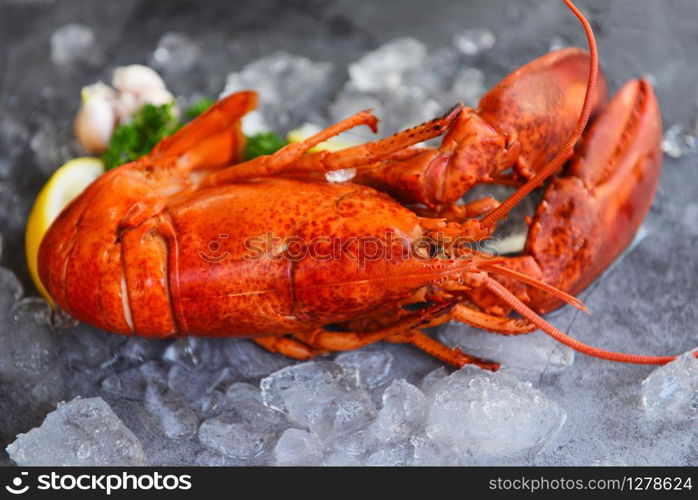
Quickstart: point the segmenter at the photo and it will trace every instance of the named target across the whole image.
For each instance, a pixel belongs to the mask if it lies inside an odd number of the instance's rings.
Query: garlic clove
[[[121,92],[113,102],[114,111],[115,111],[117,119],[120,124],[127,123],[131,117],[141,106],[140,100],[137,95],[130,92]]]
[[[170,92],[163,88],[164,89],[147,89],[139,94],[141,105],[148,103],[155,105],[161,105],[173,102],[174,101],[174,97]]]
[[[136,64],[118,68],[114,70],[112,84],[119,92],[126,93],[140,94],[146,90],[165,89],[165,84],[161,77],[152,68],[142,65]]]
[[[113,107],[114,92],[101,82],[82,89],[83,102],[74,120],[74,131],[77,138],[84,149],[90,153],[97,154],[106,151],[107,147],[115,126],[116,118]]]

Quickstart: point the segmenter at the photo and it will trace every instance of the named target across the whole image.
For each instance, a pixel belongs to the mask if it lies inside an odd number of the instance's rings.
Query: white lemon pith
[[[69,161],[58,169],[43,187],[35,201],[27,223],[25,238],[25,247],[27,263],[32,279],[40,293],[50,302],[53,303],[38,277],[38,250],[44,235],[52,223],[64,208],[98,177],[104,173],[104,165],[100,159],[91,157],[83,157]]]

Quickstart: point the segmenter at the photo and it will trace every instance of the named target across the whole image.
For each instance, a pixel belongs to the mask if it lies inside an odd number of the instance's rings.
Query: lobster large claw
[[[439,148],[423,148],[409,158],[383,162],[371,169],[360,172],[355,181],[377,186],[402,200],[421,203],[431,207],[445,207],[454,203],[476,184],[489,181],[512,166],[522,178],[530,179],[554,157],[573,131],[580,115],[588,82],[590,58],[589,53],[579,48],[567,48],[544,55],[518,68],[489,91],[481,100],[477,110],[465,109],[450,127]],[[607,102],[607,87],[604,75],[600,72],[591,108],[594,115]]]
[[[565,174],[553,180],[531,224],[525,253],[532,255],[541,267],[544,281],[570,294],[578,294],[598,276],[630,243],[651,205],[658,183],[662,160],[661,141],[661,117],[656,99],[650,84],[643,78],[626,83],[598,117],[586,133]],[[541,314],[560,306],[559,299],[535,289],[529,291],[531,307]]]

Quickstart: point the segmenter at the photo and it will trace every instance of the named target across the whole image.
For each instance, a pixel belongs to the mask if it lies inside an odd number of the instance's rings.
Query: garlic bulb
[[[151,68],[141,65],[131,65],[114,69],[112,82],[113,88],[101,82],[83,88],[82,95],[82,105],[76,116],[74,123],[74,131],[79,142],[89,153],[98,154],[106,151],[111,137],[117,124],[125,123],[129,121],[132,115],[148,103],[156,105],[162,105],[174,101],[173,95],[167,90],[161,77]]]
[[[154,89],[165,89],[165,84],[161,77],[151,67],[136,64],[118,68],[114,70],[112,82],[113,87],[120,93],[127,92],[135,94]]]

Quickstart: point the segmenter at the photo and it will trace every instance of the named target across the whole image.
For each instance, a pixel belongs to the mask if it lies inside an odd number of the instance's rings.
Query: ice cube
[[[574,351],[553,339],[544,333],[539,331],[524,335],[504,336],[482,331],[457,322],[452,322],[445,326],[439,333],[439,340],[452,347],[456,347],[469,354],[501,363],[504,368],[538,373],[543,372],[553,373],[566,369],[574,363]]]
[[[70,367],[80,370],[92,370],[107,367],[116,361],[120,347],[125,341],[124,337],[103,331],[86,324],[80,323],[73,328],[61,331],[59,337],[64,360]]]
[[[55,337],[48,327],[46,304],[42,299],[25,298],[13,305],[8,304],[21,293],[21,288],[13,274],[0,268],[0,281],[5,287],[0,301],[4,307],[0,310],[0,383],[21,386],[31,386],[44,377],[57,367],[59,359],[59,352]]]
[[[342,454],[346,454],[356,456],[358,460],[362,461],[368,458],[371,454],[375,452],[382,443],[371,429],[367,427],[343,436],[338,437],[331,442],[330,447],[333,453]]]
[[[50,53],[52,62],[58,66],[69,65],[82,62],[86,63],[95,64],[99,63],[101,59],[101,55],[94,32],[91,28],[85,25],[77,23],[71,23],[63,26],[54,31],[50,39]]]
[[[201,50],[198,43],[184,33],[165,33],[160,39],[151,59],[152,65],[165,71],[174,73],[188,70],[192,68],[201,55]]]
[[[151,417],[157,430],[171,439],[178,440],[187,440],[196,434],[199,422],[198,417],[191,406],[173,391],[167,389],[159,384],[149,383],[146,388],[145,395],[145,409]]]
[[[624,467],[629,465],[623,459],[618,457],[609,456],[601,459],[595,459],[591,462],[590,466],[611,467]]]
[[[16,440],[7,447],[7,452],[16,464],[22,466],[142,466],[146,464],[146,458],[141,444],[134,434],[122,423],[109,406],[100,397],[83,399],[77,398],[68,403],[62,404],[54,411],[48,414],[41,426],[18,436]]]
[[[314,62],[307,58],[282,52],[278,52],[256,60],[243,67],[241,71],[228,74],[222,97],[237,91],[253,88],[259,93],[260,109],[266,123],[276,132],[285,132],[308,117],[310,109],[321,109],[329,98],[333,83],[334,64],[325,62]]]
[[[276,410],[270,408],[264,405],[261,392],[259,388],[247,383],[234,383],[227,388],[223,403],[226,409],[235,412],[244,422],[253,423],[258,427],[262,427],[272,430],[285,428],[288,424],[284,414]]]
[[[12,228],[18,231],[23,230],[26,221],[26,217],[31,207],[30,201],[27,197],[20,194],[22,188],[17,182],[8,180],[0,180],[0,220],[6,228]],[[0,163],[4,160],[0,158]]]
[[[392,367],[393,357],[391,353],[384,351],[352,351],[339,354],[334,361],[342,366],[356,369],[359,373],[360,379],[360,383],[366,388],[371,390],[387,383],[389,379]]]
[[[175,392],[188,401],[193,402],[199,401],[203,397],[217,390],[222,391],[236,379],[236,373],[230,368],[225,368],[213,371],[201,370],[193,371],[181,365],[172,365],[169,370],[167,377],[170,390]]]
[[[412,452],[408,445],[398,445],[387,445],[383,447],[369,456],[366,462],[366,465],[371,466],[404,466],[410,464]]]
[[[426,427],[427,437],[453,446],[460,456],[474,455],[515,456],[526,453],[537,453],[559,431],[566,419],[566,412],[528,382],[522,382],[504,373],[494,373],[467,366],[434,384],[428,394],[430,407]]]
[[[58,167],[74,157],[70,148],[70,144],[72,132],[71,128],[65,124],[58,124],[48,116],[36,114],[32,119],[36,127],[29,144],[32,151],[42,172],[46,175],[52,174]]]
[[[224,339],[206,339],[194,337],[188,337],[179,339],[168,346],[163,355],[164,360],[170,362],[180,364],[190,369],[194,369],[201,366],[208,370],[216,370],[224,367],[228,364],[225,352],[223,348]]]
[[[431,439],[421,435],[415,435],[410,438],[410,443],[413,449],[412,465],[417,466],[452,466],[459,465],[458,456],[449,445]]]
[[[9,169],[11,165],[9,159],[14,159],[20,156],[25,150],[31,136],[25,121],[14,120],[4,115],[0,120],[0,150],[3,151],[3,159],[8,159],[7,163],[3,163],[3,168],[0,174],[0,179],[6,178],[10,173]]]
[[[441,366],[424,375],[422,379],[420,384],[420,388],[422,392],[427,393],[435,383],[449,375],[448,371],[445,367]]]
[[[364,110],[369,109],[381,120],[387,116],[383,101],[377,96],[360,91],[354,87],[351,81],[345,84],[329,106],[330,121],[334,122],[338,122],[353,115],[358,112]],[[375,139],[375,134],[367,127],[357,127],[343,134],[358,142],[363,142]],[[381,137],[386,129],[381,122],[379,126],[379,130]]]
[[[427,416],[428,406],[425,395],[417,388],[403,379],[393,381],[383,394],[383,406],[379,411],[376,419],[370,426],[371,430],[381,441],[393,443],[406,441],[412,435],[422,430]]]
[[[322,457],[322,445],[315,435],[303,430],[292,428],[286,430],[281,436],[274,449],[274,454],[276,465],[299,466],[319,465]]]
[[[254,110],[242,117],[242,130],[245,135],[252,136],[261,133],[268,132],[271,128],[264,119],[264,115],[258,110]]]
[[[355,168],[348,168],[346,169],[341,169],[327,172],[325,175],[327,181],[331,183],[341,183],[349,181],[355,177],[357,172]]]
[[[662,149],[667,155],[673,158],[680,158],[685,155],[691,154],[698,151],[698,138],[694,135],[686,131],[682,124],[674,124],[666,129],[662,143]]]
[[[242,421],[235,412],[226,412],[218,416],[205,420],[199,428],[199,442],[204,446],[228,457],[242,459],[251,459],[263,453],[265,449],[272,444],[275,433],[262,426]]]
[[[384,114],[379,117],[383,120],[382,134],[389,135],[415,126],[433,119],[444,113],[444,107],[437,101],[429,97],[420,87],[400,87],[382,95]]]
[[[333,121],[338,121],[364,109],[370,109],[381,121],[378,137],[385,137],[407,128],[426,122],[443,113],[445,107],[435,99],[429,96],[422,88],[415,86],[400,85],[390,89],[369,93],[358,90],[353,81],[345,85],[330,106],[330,116]],[[376,140],[369,128],[359,127],[345,133],[350,139],[359,141]]]
[[[241,378],[250,381],[257,381],[261,378],[281,369],[294,363],[292,359],[282,355],[272,353],[262,348],[251,341],[247,340],[235,340],[231,339],[225,343],[224,354],[228,365],[235,369]]]
[[[457,51],[449,47],[445,47],[437,50],[428,54],[420,66],[414,68],[408,71],[404,78],[404,85],[418,87],[430,97],[439,100],[443,105],[452,106],[456,102],[451,102],[449,97],[445,103],[443,98],[447,97],[444,95],[451,85],[456,71],[460,65],[458,60],[459,58]]]
[[[493,34],[489,31],[485,29],[466,29],[455,35],[453,37],[452,41],[453,45],[458,51],[467,56],[474,56],[490,49],[495,45],[496,40]]]
[[[225,394],[218,390],[202,395],[197,401],[197,410],[204,419],[219,415],[225,409]]]
[[[323,461],[321,465],[328,466],[347,467],[351,467],[362,466],[363,464],[358,457],[341,451],[335,451],[326,456]]]
[[[642,383],[641,396],[642,405],[649,416],[655,418],[669,420],[690,420],[698,418],[698,361],[693,350],[680,356],[674,361],[655,369]]]
[[[418,40],[408,37],[393,40],[366,54],[357,61],[349,65],[348,70],[351,80],[357,90],[364,92],[376,92],[384,90],[394,90],[402,85],[404,76],[409,70],[419,67],[423,62],[427,53],[426,47]]]
[[[127,339],[120,348],[119,355],[124,359],[138,363],[143,363],[149,360],[153,360],[161,357],[164,350],[164,342],[155,340],[150,338],[136,337],[134,336]]]
[[[101,381],[101,388],[104,393],[115,397],[135,401],[141,401],[144,397],[147,384],[146,379],[141,368],[134,368],[124,371],[110,374]]]
[[[321,437],[335,436],[348,433],[363,427],[375,418],[376,410],[367,391],[359,384],[359,374],[357,370],[326,361],[303,363],[285,368],[262,380],[261,384],[263,401],[268,406],[286,414],[290,421],[306,428]]]
[[[195,466],[212,467],[218,467],[225,466],[227,462],[226,456],[216,452],[209,450],[204,450],[197,454],[195,460]]]
[[[550,39],[548,46],[548,51],[556,51],[561,49],[569,45],[569,42],[563,38],[558,36],[555,36]]]
[[[484,74],[481,70],[471,67],[467,67],[459,70],[454,77],[449,93],[453,105],[458,102],[462,102],[467,106],[475,107],[485,91],[485,81]]]

